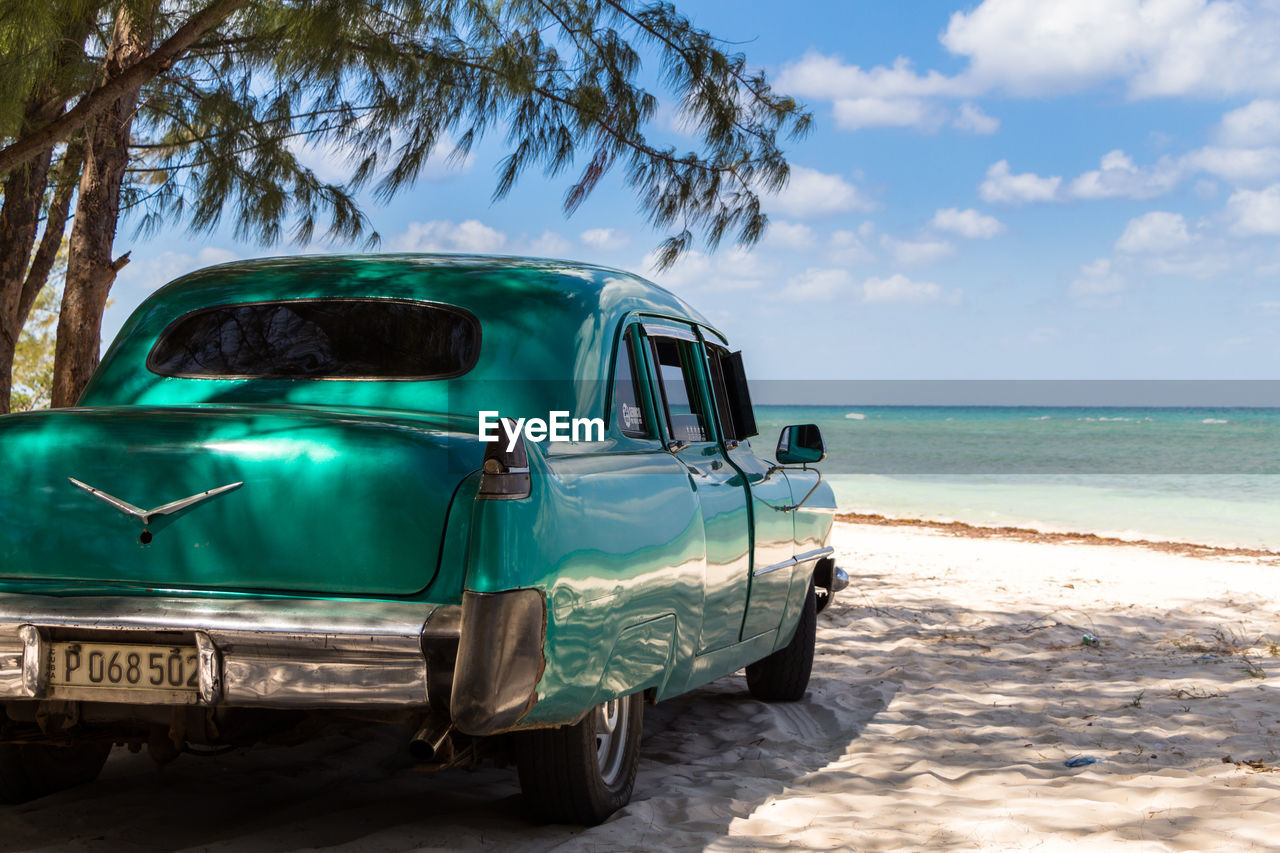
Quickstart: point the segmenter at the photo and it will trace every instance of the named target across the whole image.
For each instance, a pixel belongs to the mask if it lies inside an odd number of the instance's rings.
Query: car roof
[[[632,273],[592,264],[539,258],[443,254],[364,254],[360,255],[304,255],[231,262],[195,271],[157,290],[133,313],[112,345],[85,394],[84,405],[137,404],[167,405],[206,402],[244,402],[245,394],[257,400],[286,394],[290,401],[324,404],[334,393],[299,380],[223,380],[160,378],[145,369],[146,357],[165,328],[186,313],[216,305],[284,299],[325,298],[392,298],[431,301],[465,308],[480,321],[482,338],[480,360],[466,378],[472,381],[607,382],[613,343],[619,323],[633,314],[678,319],[701,326],[709,339],[725,339],[698,311],[676,295]],[[343,397],[366,406],[414,410],[418,405],[408,383],[366,382],[357,390],[354,383],[334,382],[348,387]]]
[[[521,289],[537,294],[548,303],[594,304],[597,309],[609,310],[624,302],[629,310],[642,310],[686,319],[714,330],[706,318],[681,298],[651,281],[626,271],[583,262],[531,257],[430,253],[389,253],[381,254],[333,254],[272,257],[230,262],[201,269],[179,278],[156,291],[151,300],[184,301],[191,295],[211,296],[222,302],[278,298],[281,284],[290,279],[332,283],[342,279],[357,284],[361,296],[407,296],[403,286],[409,280],[417,298],[456,304],[474,311],[483,306],[472,304],[478,296],[458,287],[458,275],[489,277],[518,274]],[[227,284],[234,283],[235,292],[228,292]],[[478,298],[495,295],[487,291]]]

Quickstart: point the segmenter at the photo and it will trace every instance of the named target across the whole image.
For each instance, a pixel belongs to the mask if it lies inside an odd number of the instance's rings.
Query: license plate
[[[87,642],[54,642],[51,651],[50,685],[65,687],[196,693],[199,685],[198,653],[195,647]]]

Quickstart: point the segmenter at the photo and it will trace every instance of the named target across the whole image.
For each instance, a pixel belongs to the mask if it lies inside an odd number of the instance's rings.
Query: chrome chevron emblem
[[[125,514],[139,519],[144,527],[149,526],[153,517],[172,514],[216,496],[236,489],[243,485],[242,481],[219,487],[171,502],[150,510],[144,510],[123,500],[91,486],[72,477],[67,478],[74,485]]]

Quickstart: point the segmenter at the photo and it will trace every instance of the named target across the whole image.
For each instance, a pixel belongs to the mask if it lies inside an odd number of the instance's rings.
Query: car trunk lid
[[[208,407],[178,408],[133,407],[62,410],[7,417],[0,426],[0,578],[121,584],[159,589],[216,589],[404,597],[425,589],[436,572],[446,514],[457,485],[479,464],[479,442],[445,423],[385,414],[322,412],[294,407]]]

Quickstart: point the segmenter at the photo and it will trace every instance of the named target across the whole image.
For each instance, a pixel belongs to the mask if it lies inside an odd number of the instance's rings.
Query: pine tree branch
[[[225,160],[227,155],[236,156],[252,152],[284,140],[315,135],[318,131],[312,130],[300,130],[273,137],[254,144],[237,148],[212,156],[183,163],[148,166],[131,166],[124,171],[128,174],[144,174],[162,172],[173,172],[202,167]],[[207,140],[191,140],[191,144],[197,144]]]
[[[250,0],[213,0],[205,8],[195,14],[152,52],[108,79],[82,97],[73,108],[40,129],[21,138],[0,150],[0,175],[5,174],[67,138],[107,109],[125,93],[142,85],[170,68],[194,42],[210,29],[218,25],[233,12],[247,4]]]
[[[678,54],[691,72],[694,67],[694,58],[685,46],[675,41],[665,34],[658,31],[616,0],[605,0],[606,4],[668,49]],[[759,89],[753,81],[731,66],[727,71],[730,77],[745,88],[756,100],[773,106],[773,98],[770,92]],[[772,146],[773,141],[760,131],[735,120],[732,125],[745,133],[749,134]]]
[[[623,146],[647,157],[674,165],[692,168],[707,174],[736,176],[743,165],[753,165],[756,161],[740,161],[733,164],[718,165],[705,162],[696,157],[676,157],[650,145],[641,138],[633,138],[607,121],[604,113],[598,113],[590,117],[590,123]],[[577,110],[578,106],[565,96],[538,84],[528,83],[529,91],[571,110]],[[449,57],[446,61],[498,77],[502,74],[499,69],[471,60]]]
[[[237,135],[253,128],[273,124],[288,123],[327,115],[351,112],[367,112],[378,108],[378,105],[362,105],[337,108],[312,110],[274,118],[262,120],[232,128],[219,127],[207,133],[197,133],[167,111],[153,108],[192,133],[190,138],[168,143],[132,143],[129,148],[134,151],[171,150],[198,143],[211,141],[226,135]],[[342,125],[336,125],[306,130],[281,136],[282,139],[310,133],[321,135],[332,132]],[[136,167],[129,170],[135,172],[152,170]]]
[[[695,68],[694,58],[685,46],[674,41],[668,36],[658,31],[617,0],[604,0],[605,4],[614,9],[623,17],[629,20],[636,26],[662,44],[680,55],[686,66],[691,69]],[[730,70],[730,75],[760,101],[769,101],[768,93],[758,90],[751,81],[735,70]]]

